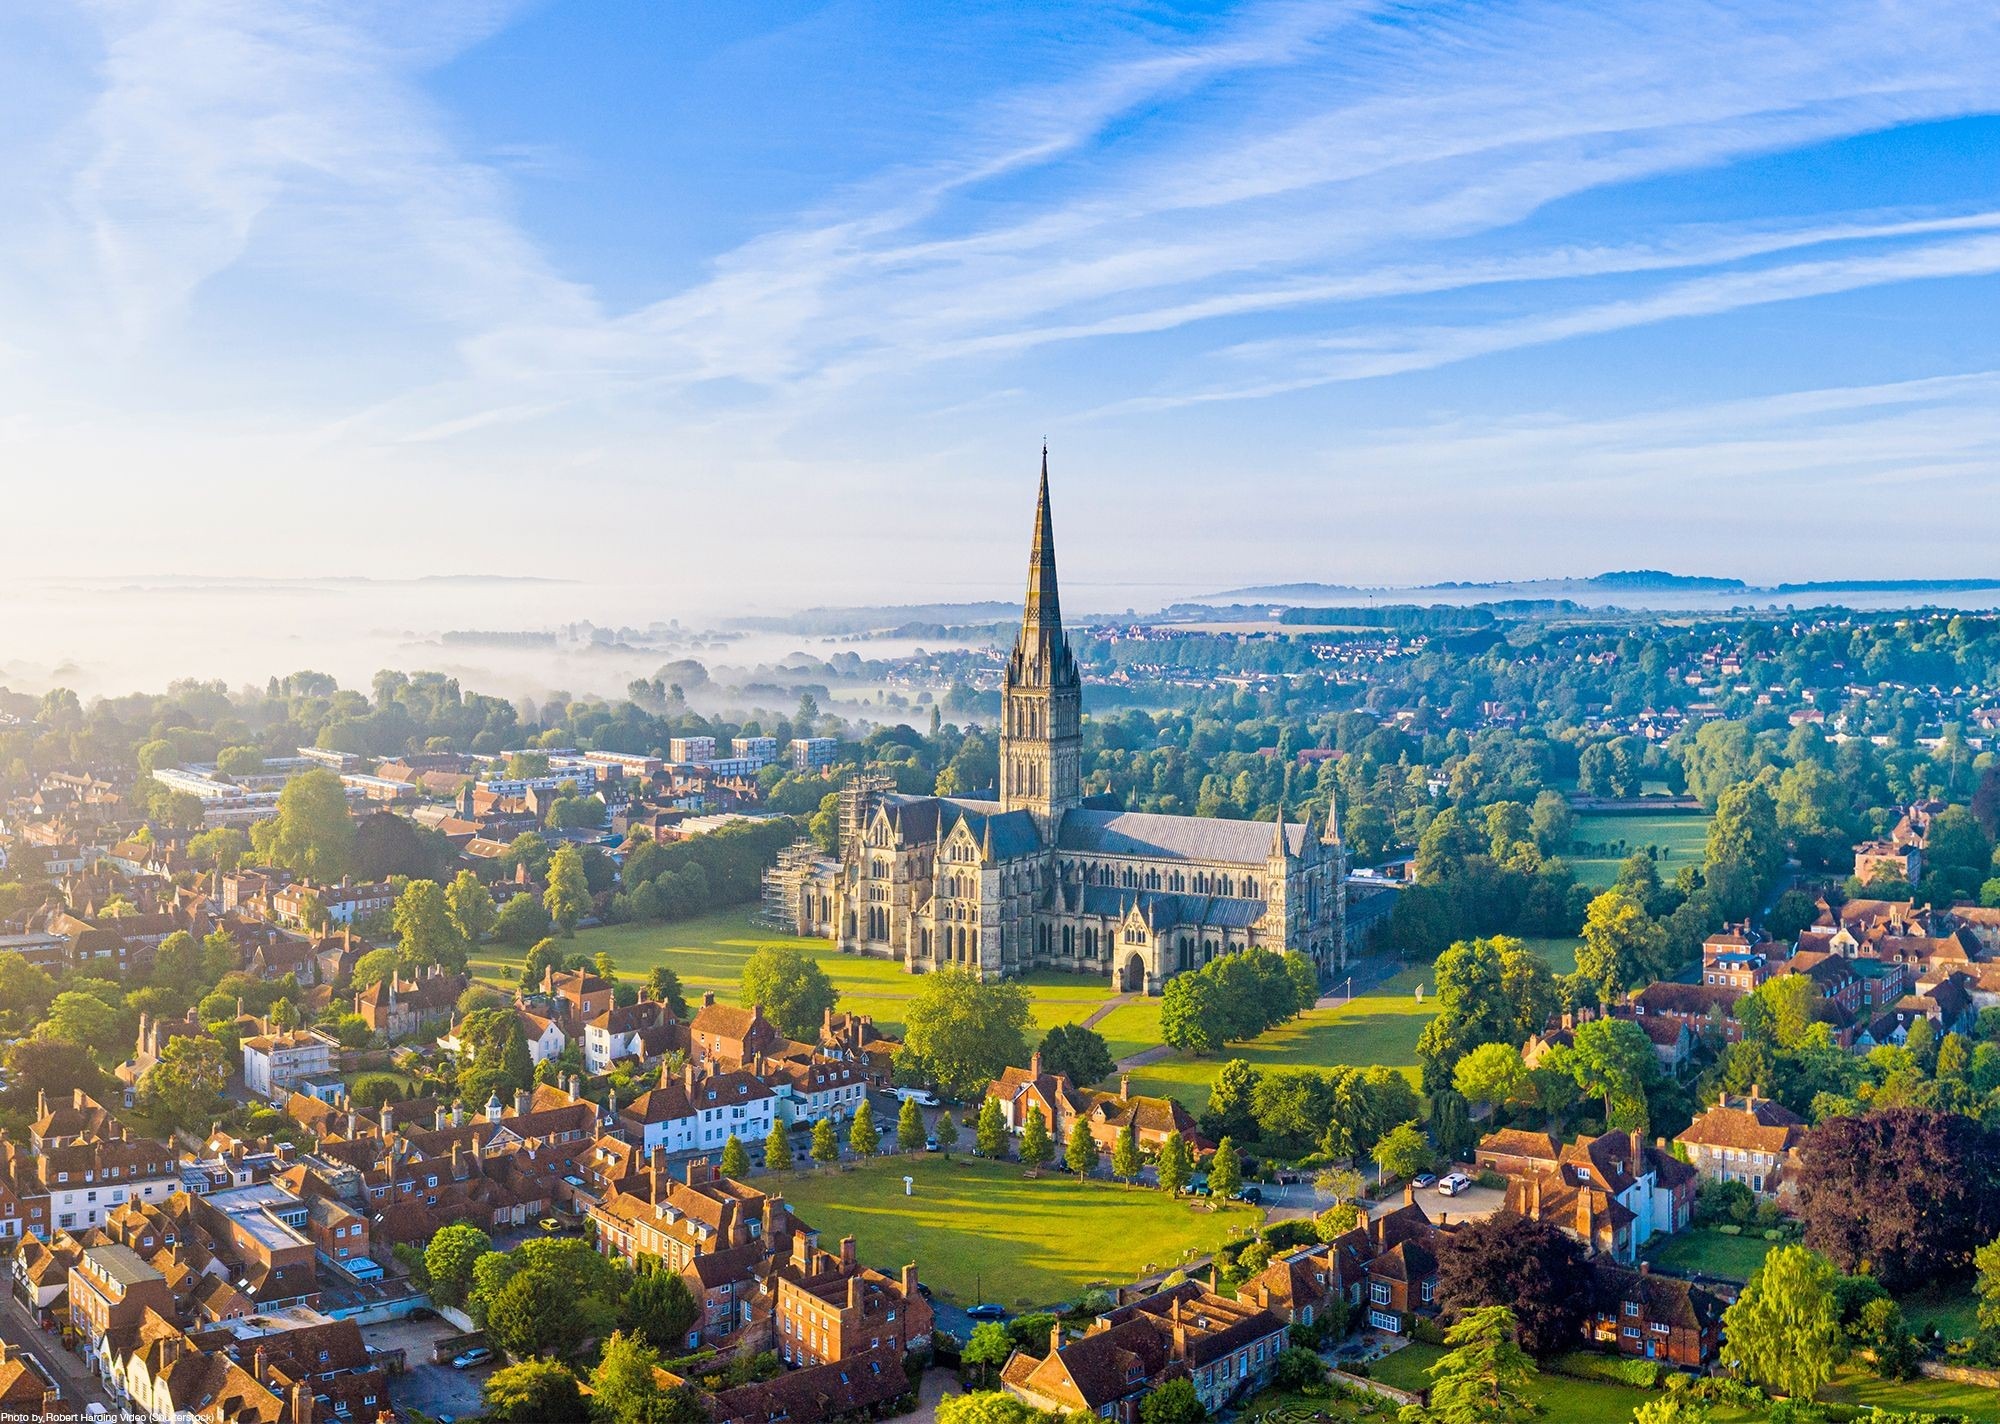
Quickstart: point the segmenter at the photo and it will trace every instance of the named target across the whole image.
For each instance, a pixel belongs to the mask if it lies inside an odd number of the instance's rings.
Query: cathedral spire
[[[1023,621],[1023,644],[1028,643],[1031,631],[1045,638],[1061,639],[1061,621],[1057,581],[1055,548],[1049,498],[1047,444],[1043,448],[1039,487]]]

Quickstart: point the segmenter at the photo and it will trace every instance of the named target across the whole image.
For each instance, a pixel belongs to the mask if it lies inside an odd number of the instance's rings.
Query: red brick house
[[[1593,1265],[1591,1313],[1585,1326],[1586,1337],[1597,1347],[1688,1369],[1704,1369],[1715,1362],[1721,1341],[1721,1320],[1726,1305],[1719,1297],[1684,1280],[1652,1273],[1644,1261],[1634,1270],[1599,1262]]]

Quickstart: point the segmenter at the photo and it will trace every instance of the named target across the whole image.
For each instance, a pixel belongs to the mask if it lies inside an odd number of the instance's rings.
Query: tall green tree
[[[478,945],[493,928],[497,912],[492,896],[482,881],[470,870],[460,870],[446,890],[447,912],[458,934],[469,945]]]
[[[332,770],[316,769],[291,778],[281,790],[272,819],[255,824],[251,833],[253,844],[263,861],[293,870],[306,879],[324,884],[335,883],[348,873],[354,833],[342,782]]]
[[[855,1111],[849,1130],[849,1146],[856,1156],[864,1158],[873,1156],[879,1147],[880,1134],[874,1123],[872,1108],[869,1102],[864,1098]]]
[[[1114,1176],[1129,1184],[1138,1178],[1142,1167],[1142,1159],[1137,1136],[1135,1117],[1128,1117],[1117,1137],[1112,1154],[1112,1168]]]
[[[989,1096],[982,1101],[976,1124],[976,1149],[982,1157],[997,1160],[1005,1156],[1008,1129],[999,1099]]]
[[[468,1223],[459,1222],[446,1225],[434,1233],[424,1252],[424,1263],[431,1282],[430,1294],[437,1303],[449,1307],[461,1307],[466,1304],[472,1287],[474,1267],[479,1258],[492,1251],[492,1242],[487,1233]]]
[[[486,1418],[494,1424],[591,1424],[591,1413],[574,1376],[567,1367],[550,1361],[530,1360],[497,1369],[487,1377],[481,1389]]]
[[[141,1078],[138,1100],[140,1108],[163,1127],[205,1131],[220,1110],[228,1083],[230,1066],[222,1042],[205,1036],[183,1035],[170,1040],[154,1067]]]
[[[1071,1171],[1081,1176],[1086,1176],[1095,1169],[1099,1158],[1099,1149],[1093,1137],[1086,1117],[1079,1115],[1074,1119],[1063,1158]]]
[[[1193,1164],[1189,1148],[1178,1131],[1167,1134],[1156,1156],[1156,1168],[1160,1189],[1170,1196],[1177,1196],[1186,1185],[1192,1173]]]
[[[961,1353],[961,1362],[980,1368],[982,1382],[988,1377],[991,1369],[1004,1364],[1014,1351],[1014,1342],[1004,1326],[998,1322],[989,1321],[975,1325]]]
[[[747,1178],[751,1170],[749,1155],[745,1145],[737,1135],[732,1132],[727,1139],[721,1156],[719,1170],[724,1177],[736,1180]]]
[[[841,1155],[839,1144],[831,1119],[821,1118],[814,1124],[811,1147],[812,1159],[823,1166],[835,1164]]]
[[[1667,936],[1665,928],[1650,918],[1644,905],[1625,890],[1613,888],[1591,900],[1582,930],[1582,942],[1577,951],[1577,975],[1592,986],[1603,1003],[1617,1003],[1628,990],[1652,982],[1667,973]]]
[[[926,1141],[926,1129],[921,1110],[914,1098],[905,1098],[899,1110],[896,1133],[897,1148],[903,1152],[917,1152],[924,1148]]]
[[[577,925],[590,906],[590,892],[582,855],[574,845],[564,845],[550,857],[548,884],[543,896],[543,906],[564,937],[572,936]]]
[[[400,893],[393,908],[393,922],[405,964],[420,967],[438,965],[451,972],[463,970],[467,957],[467,942],[452,919],[445,891],[433,880],[411,880]]]
[[[1045,1121],[1039,1105],[1030,1105],[1025,1114],[1018,1154],[1023,1164],[1032,1169],[1039,1169],[1053,1159],[1054,1147]]]
[[[1723,1316],[1723,1361],[1760,1383],[1795,1400],[1811,1401],[1830,1378],[1845,1345],[1834,1291],[1837,1272],[1824,1258],[1802,1246],[1780,1246],[1766,1255],[1762,1266]]]
[[[840,994],[817,961],[790,945],[761,945],[744,964],[741,975],[741,1002],[759,1007],[770,1022],[789,1038],[816,1041],[826,1012],[834,1008]]]
[[[659,1264],[640,1270],[634,1277],[621,1303],[620,1316],[625,1327],[656,1349],[675,1357],[691,1348],[687,1337],[701,1321],[701,1305],[679,1272]]]
[[[948,1155],[958,1143],[960,1136],[959,1122],[953,1112],[948,1108],[938,1114],[933,1129],[933,1134],[937,1139],[941,1150]]]
[[[1524,1424],[1538,1412],[1531,1390],[1537,1372],[1533,1361],[1516,1342],[1512,1312],[1502,1305],[1467,1310],[1447,1331],[1444,1340],[1450,1351],[1427,1370],[1432,1382],[1427,1416],[1437,1424]]]
[[[789,1135],[783,1123],[776,1123],[766,1138],[764,1149],[764,1163],[767,1170],[778,1171],[789,1169],[794,1161]]]
[[[1219,1142],[1210,1162],[1209,1175],[1209,1187],[1213,1197],[1226,1200],[1234,1197],[1242,1185],[1241,1163],[1233,1139],[1225,1137]]]
[[[935,1082],[948,1095],[966,1099],[977,1095],[1009,1065],[1027,1062],[1026,1035],[1030,1020],[1030,1000],[1026,989],[1014,980],[982,981],[965,970],[949,967],[921,977],[905,1018],[905,1043],[895,1062],[901,1076]]]

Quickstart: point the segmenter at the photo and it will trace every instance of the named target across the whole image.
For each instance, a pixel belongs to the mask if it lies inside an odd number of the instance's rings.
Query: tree
[[[68,1099],[77,1089],[103,1101],[114,1082],[97,1064],[86,1046],[60,1037],[33,1036],[15,1041],[6,1051],[8,1089],[6,1095],[9,1107],[32,1119],[39,1097],[45,1092],[50,1099]]]
[[[47,1039],[58,1039],[77,1044],[87,1049],[102,1062],[123,1054],[127,1037],[122,1014],[100,998],[72,990],[66,990],[56,995],[44,1020],[36,1030],[37,1036]]]
[[[505,901],[496,914],[491,937],[498,943],[522,947],[533,945],[547,937],[553,927],[553,922],[541,900],[531,894],[517,894]]]
[[[1331,1243],[1363,1223],[1366,1218],[1361,1208],[1351,1202],[1338,1202],[1314,1216],[1314,1234],[1321,1243]]]
[[[549,1361],[531,1360],[500,1368],[488,1376],[482,1388],[486,1418],[496,1424],[591,1424],[590,1411],[573,1374],[564,1366]]]
[[[1781,1246],[1768,1253],[1740,1296],[1723,1315],[1723,1361],[1764,1385],[1796,1400],[1810,1401],[1830,1378],[1842,1348],[1842,1333],[1833,1293],[1835,1271],[1825,1258],[1802,1246]]]
[[[1683,1392],[1663,1395],[1642,1402],[1634,1412],[1631,1424],[1709,1424],[1711,1416],[1708,1406]]]
[[[899,1152],[916,1152],[922,1150],[926,1143],[926,1131],[923,1115],[914,1097],[904,1099],[899,1110],[896,1131],[896,1141]]]
[[[1562,855],[1568,850],[1573,837],[1573,816],[1566,798],[1558,791],[1544,790],[1538,793],[1531,808],[1529,826],[1530,834],[1542,854],[1549,857]]]
[[[1579,1025],[1575,1031],[1569,1062],[1579,1091],[1600,1097],[1605,1101],[1607,1130],[1645,1131],[1648,1125],[1646,1090],[1659,1078],[1659,1061],[1646,1032],[1631,1020],[1602,1018]]]
[[[829,1118],[822,1118],[814,1123],[810,1152],[812,1159],[823,1166],[836,1163],[840,1156],[840,1148],[832,1122]]]
[[[214,869],[228,875],[239,867],[250,848],[250,839],[239,827],[219,826],[195,835],[188,841],[187,848],[189,859],[198,866]]]
[[[448,915],[460,938],[468,945],[477,945],[493,930],[497,913],[492,897],[482,881],[470,870],[460,870],[445,892]]]
[[[1466,1311],[1444,1336],[1450,1351],[1427,1370],[1432,1383],[1427,1416],[1438,1424],[1519,1424],[1534,1417],[1537,1409],[1530,1392],[1536,1371],[1533,1361],[1515,1341],[1515,1320],[1506,1306],[1487,1306]]]
[[[1192,1173],[1193,1163],[1188,1146],[1178,1131],[1172,1131],[1163,1141],[1156,1157],[1156,1172],[1161,1190],[1170,1196],[1177,1196],[1186,1185]]]
[[[1198,973],[1182,973],[1169,979],[1162,993],[1160,1016],[1162,1041],[1201,1057],[1221,1047],[1225,1040],[1217,982]]]
[[[43,1018],[56,994],[55,983],[47,972],[29,962],[16,951],[0,952],[0,1024],[14,1034],[25,1032]]]
[[[1033,1408],[1011,1394],[1001,1391],[970,1391],[954,1394],[948,1393],[937,1402],[935,1414],[937,1424],[1053,1424],[1057,1416]]]
[[[895,1063],[900,1074],[932,1081],[952,1097],[969,1098],[977,1095],[1009,1065],[1028,1061],[1026,1039],[1031,1007],[1027,990],[1014,980],[982,981],[964,969],[948,967],[920,977],[905,1019],[905,1044]]]
[[[858,1157],[866,1158],[874,1155],[880,1144],[880,1134],[874,1123],[872,1106],[865,1096],[856,1109],[850,1127],[848,1138],[850,1148]]]
[[[933,1128],[933,1134],[937,1139],[942,1151],[948,1155],[956,1145],[960,1135],[958,1122],[951,1110],[947,1109],[939,1113]]]
[[[590,890],[581,852],[573,845],[564,845],[550,857],[548,883],[541,900],[551,920],[565,939],[572,936],[578,923],[590,907]]]
[[[657,1350],[676,1356],[689,1347],[688,1335],[701,1322],[701,1305],[682,1276],[675,1270],[656,1265],[640,1271],[633,1279],[620,1309],[624,1327]]]
[[[1136,1180],[1140,1173],[1142,1164],[1136,1129],[1136,1118],[1128,1118],[1119,1133],[1112,1154],[1112,1169],[1113,1175],[1129,1184]]]
[[[1890,1380],[1908,1379],[1914,1374],[1921,1352],[1899,1304],[1887,1295],[1871,1300],[1862,1308],[1854,1337],[1868,1349],[1874,1370],[1879,1377]]]
[[[1023,1164],[1031,1169],[1039,1169],[1053,1159],[1054,1147],[1040,1106],[1031,1104],[1026,1110],[1019,1148],[1019,1157]]]
[[[1199,1424],[1208,1417],[1208,1412],[1191,1380],[1184,1377],[1177,1377],[1166,1381],[1145,1396],[1140,1409],[1141,1424]]]
[[[1548,965],[1519,940],[1500,936],[1455,942],[1438,957],[1435,968],[1438,1011],[1420,1036],[1418,1050],[1426,1092],[1435,1092],[1450,1086],[1457,1061],[1481,1045],[1498,1042],[1517,1046],[1542,1029],[1557,1003],[1556,986]]]
[[[252,826],[252,841],[263,861],[293,870],[303,878],[323,884],[335,883],[348,873],[354,832],[340,778],[331,770],[315,769],[290,778],[281,790],[272,819]]]
[[[647,982],[650,993],[655,1001],[665,1004],[677,1020],[685,1023],[689,1018],[689,1008],[681,981],[675,970],[665,965],[657,965],[650,971]]]
[[[2000,1236],[1980,1247],[1975,1254],[1974,1265],[1977,1272],[1976,1291],[1978,1299],[1977,1318],[1981,1330],[1991,1335],[2000,1335]]]
[[[1408,1180],[1429,1169],[1434,1159],[1431,1146],[1413,1120],[1389,1130],[1375,1145],[1372,1156],[1383,1176]]]
[[[1611,889],[1595,897],[1588,907],[1577,954],[1577,973],[1581,980],[1594,986],[1602,1002],[1617,1002],[1627,990],[1656,980],[1670,967],[1668,963],[1666,929],[1649,917],[1644,906],[1625,890]]]
[[[205,1036],[181,1035],[170,1040],[159,1060],[141,1079],[138,1102],[142,1110],[165,1128],[204,1129],[213,1122],[228,1084],[230,1066],[222,1042]]]
[[[451,972],[462,970],[466,963],[467,944],[450,915],[446,893],[434,880],[411,880],[400,893],[393,908],[393,925],[399,939],[403,963],[415,967],[440,966]]]
[[[1520,1344],[1541,1359],[1573,1347],[1590,1308],[1592,1277],[1580,1246],[1556,1226],[1504,1210],[1483,1219],[1466,1220],[1456,1231],[1439,1236],[1437,1299],[1448,1312],[1464,1312],[1488,1306],[1504,1306],[1512,1310]]]
[[[748,1177],[752,1168],[746,1147],[739,1137],[732,1132],[725,1143],[720,1162],[720,1173],[727,1178],[740,1180]]]
[[[1218,1144],[1212,1156],[1209,1169],[1209,1187],[1213,1198],[1227,1200],[1235,1197],[1242,1185],[1242,1174],[1240,1160],[1233,1139],[1225,1136]]]
[[[1535,1102],[1533,1080],[1518,1048],[1506,1042],[1493,1042],[1479,1046],[1461,1058],[1453,1072],[1453,1086],[1464,1098],[1494,1106],[1520,1106]]]
[[[793,1163],[793,1154],[789,1135],[783,1123],[776,1123],[767,1136],[764,1147],[764,1165],[768,1171],[781,1171],[789,1169]]]
[[[962,1362],[980,1367],[982,1382],[986,1379],[991,1368],[1004,1364],[1013,1352],[1014,1342],[1004,1326],[998,1322],[988,1321],[974,1326],[960,1355]]]
[[[792,946],[766,945],[756,950],[744,964],[741,977],[742,1002],[756,1006],[780,1032],[794,1039],[817,1040],[826,1013],[834,1008],[840,995],[818,962]]]
[[[610,1338],[590,1379],[599,1424],[697,1424],[708,1416],[698,1392],[686,1384],[662,1391],[656,1382],[655,1372],[662,1361],[659,1353],[634,1335],[616,1331]]]
[[[1108,1077],[1115,1070],[1115,1062],[1103,1037],[1095,1030],[1081,1025],[1061,1024],[1050,1029],[1038,1046],[1044,1069],[1048,1073],[1066,1075],[1076,1086],[1085,1087]]]
[[[424,1263],[431,1282],[431,1295],[437,1303],[450,1307],[461,1307],[468,1301],[472,1285],[474,1267],[479,1258],[492,1251],[492,1242],[487,1233],[468,1223],[458,1222],[441,1227],[433,1236],[424,1251]]]
[[[1964,1115],[1921,1108],[1893,1107],[1863,1115],[1831,1117],[1811,1130],[1803,1144],[1798,1215],[1806,1222],[1805,1242],[1846,1272],[1865,1268],[1893,1293],[1930,1280],[1961,1275],[1971,1266],[1978,1248],[2000,1234],[2000,1135]]]
[[[1093,1137],[1086,1117],[1079,1115],[1074,1119],[1065,1149],[1064,1160],[1070,1170],[1080,1176],[1086,1176],[1096,1168],[1099,1158],[1099,1149]]]
[[[979,1156],[997,1160],[1004,1157],[1008,1128],[999,1098],[989,1096],[983,1099],[977,1118],[975,1144]]]

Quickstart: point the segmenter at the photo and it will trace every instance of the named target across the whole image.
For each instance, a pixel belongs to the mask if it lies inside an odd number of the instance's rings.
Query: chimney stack
[[[448,1117],[446,1108],[441,1101],[436,1107],[434,1113],[434,1130],[441,1132],[446,1129]]]
[[[1416,1198],[1415,1194],[1416,1190],[1413,1182],[1405,1182],[1404,1187],[1404,1201],[1406,1206],[1415,1205]]]
[[[906,1302],[915,1300],[919,1296],[917,1265],[913,1262],[905,1265],[901,1272],[901,1291]]]
[[[861,1274],[857,1272],[848,1276],[847,1281],[847,1308],[851,1311],[858,1311],[862,1308],[863,1286]]]
[[[1131,1096],[1131,1076],[1128,1072],[1120,1075],[1119,1095],[1121,1100],[1129,1100]]]
[[[849,1270],[853,1269],[856,1263],[856,1247],[855,1238],[851,1236],[841,1238],[839,1249],[840,1261],[843,1269]]]
[[[516,1089],[514,1104],[516,1116],[526,1116],[530,1110],[531,1100],[531,1094],[526,1088]]]
[[[392,1102],[384,1102],[380,1110],[380,1125],[382,1134],[385,1138],[391,1135],[394,1129],[394,1106]]]

